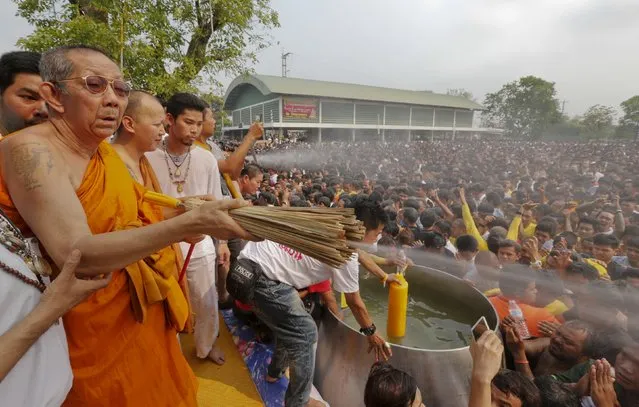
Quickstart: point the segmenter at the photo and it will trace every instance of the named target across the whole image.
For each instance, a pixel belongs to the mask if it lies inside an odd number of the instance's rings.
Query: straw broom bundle
[[[355,218],[354,209],[301,208],[248,206],[229,211],[229,215],[241,226],[256,237],[273,241],[282,244],[334,267],[339,267],[352,257],[355,249],[346,244],[348,240],[358,241],[363,238],[365,231],[363,224]],[[147,191],[144,197],[146,201],[167,207],[191,210],[196,208],[206,201],[195,198],[189,198],[183,201],[158,193]]]

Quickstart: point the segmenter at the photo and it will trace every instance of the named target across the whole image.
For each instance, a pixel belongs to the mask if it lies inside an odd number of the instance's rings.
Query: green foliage
[[[585,113],[581,122],[587,135],[592,138],[608,138],[612,136],[614,132],[614,128],[613,124],[615,113],[615,109],[609,106],[595,105],[589,108]]]
[[[18,14],[34,26],[34,32],[17,42],[22,48],[41,52],[60,45],[85,44],[102,48],[118,61],[123,55],[124,75],[134,83],[136,88],[144,89],[165,97],[179,91],[197,91],[202,85],[210,89],[215,82],[214,76],[220,73],[237,74],[244,72],[249,64],[256,62],[258,53],[270,44],[269,30],[279,26],[278,14],[270,8],[270,0],[32,0],[13,0],[18,6]]]
[[[639,133],[639,95],[630,98],[620,104],[623,114],[622,118],[619,120],[619,124],[616,129],[614,136],[618,138],[637,138]]]
[[[471,92],[466,90],[466,89],[461,88],[457,88],[455,89],[447,89],[446,95],[447,93],[447,95],[464,97],[465,98],[472,101],[476,101],[476,100]]]
[[[535,139],[541,138],[545,130],[552,124],[560,121],[559,103],[556,97],[555,84],[533,76],[527,76],[505,85],[499,91],[486,95],[484,105],[487,109],[483,116],[485,126],[503,128],[509,137]]]

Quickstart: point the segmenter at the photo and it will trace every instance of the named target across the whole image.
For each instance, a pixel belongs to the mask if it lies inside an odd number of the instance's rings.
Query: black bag
[[[261,267],[255,262],[245,259],[239,259],[234,262],[229,271],[226,282],[226,287],[229,294],[234,298],[245,304],[249,304],[253,301],[256,282],[262,273]]]

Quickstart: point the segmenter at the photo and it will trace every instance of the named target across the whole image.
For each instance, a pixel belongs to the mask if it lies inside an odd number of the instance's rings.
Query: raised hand
[[[611,374],[611,367],[608,361],[604,359],[596,361],[591,367],[589,374],[590,395],[596,407],[616,407],[619,403],[613,386],[614,382],[614,379]]]

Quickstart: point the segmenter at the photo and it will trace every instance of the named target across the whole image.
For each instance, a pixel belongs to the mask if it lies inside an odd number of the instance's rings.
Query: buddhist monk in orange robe
[[[129,101],[120,126],[113,141],[112,146],[124,163],[132,178],[147,189],[154,192],[163,193],[156,176],[144,153],[156,150],[165,133],[163,123],[165,116],[164,108],[159,100],[154,96],[143,91],[132,91],[129,97]],[[188,284],[183,277],[178,283],[189,304],[189,316],[182,332],[191,333],[193,330],[192,313],[189,300]],[[178,243],[174,243],[171,247],[175,253],[176,263],[176,271],[180,271],[184,264],[183,254]],[[165,219],[166,208],[156,208],[154,219],[155,223]],[[179,278],[177,272],[174,278]]]
[[[45,53],[41,59],[43,80],[40,90],[50,109],[50,121],[13,134],[0,142],[0,206],[23,231],[35,235],[54,264],[60,268],[72,250],[78,249],[82,256],[75,273],[84,279],[111,273],[111,282],[70,311],[64,318],[74,381],[65,406],[196,406],[196,380],[179,349],[176,332],[183,327],[188,315],[188,306],[176,279],[176,258],[170,245],[204,233],[223,239],[238,237],[249,239],[253,238],[228,216],[224,211],[243,205],[238,201],[208,202],[193,211],[158,222],[157,208],[143,201],[144,187],[134,182],[122,160],[105,140],[118,128],[128,102],[129,88],[116,64],[99,50],[86,47],[61,47]]]

